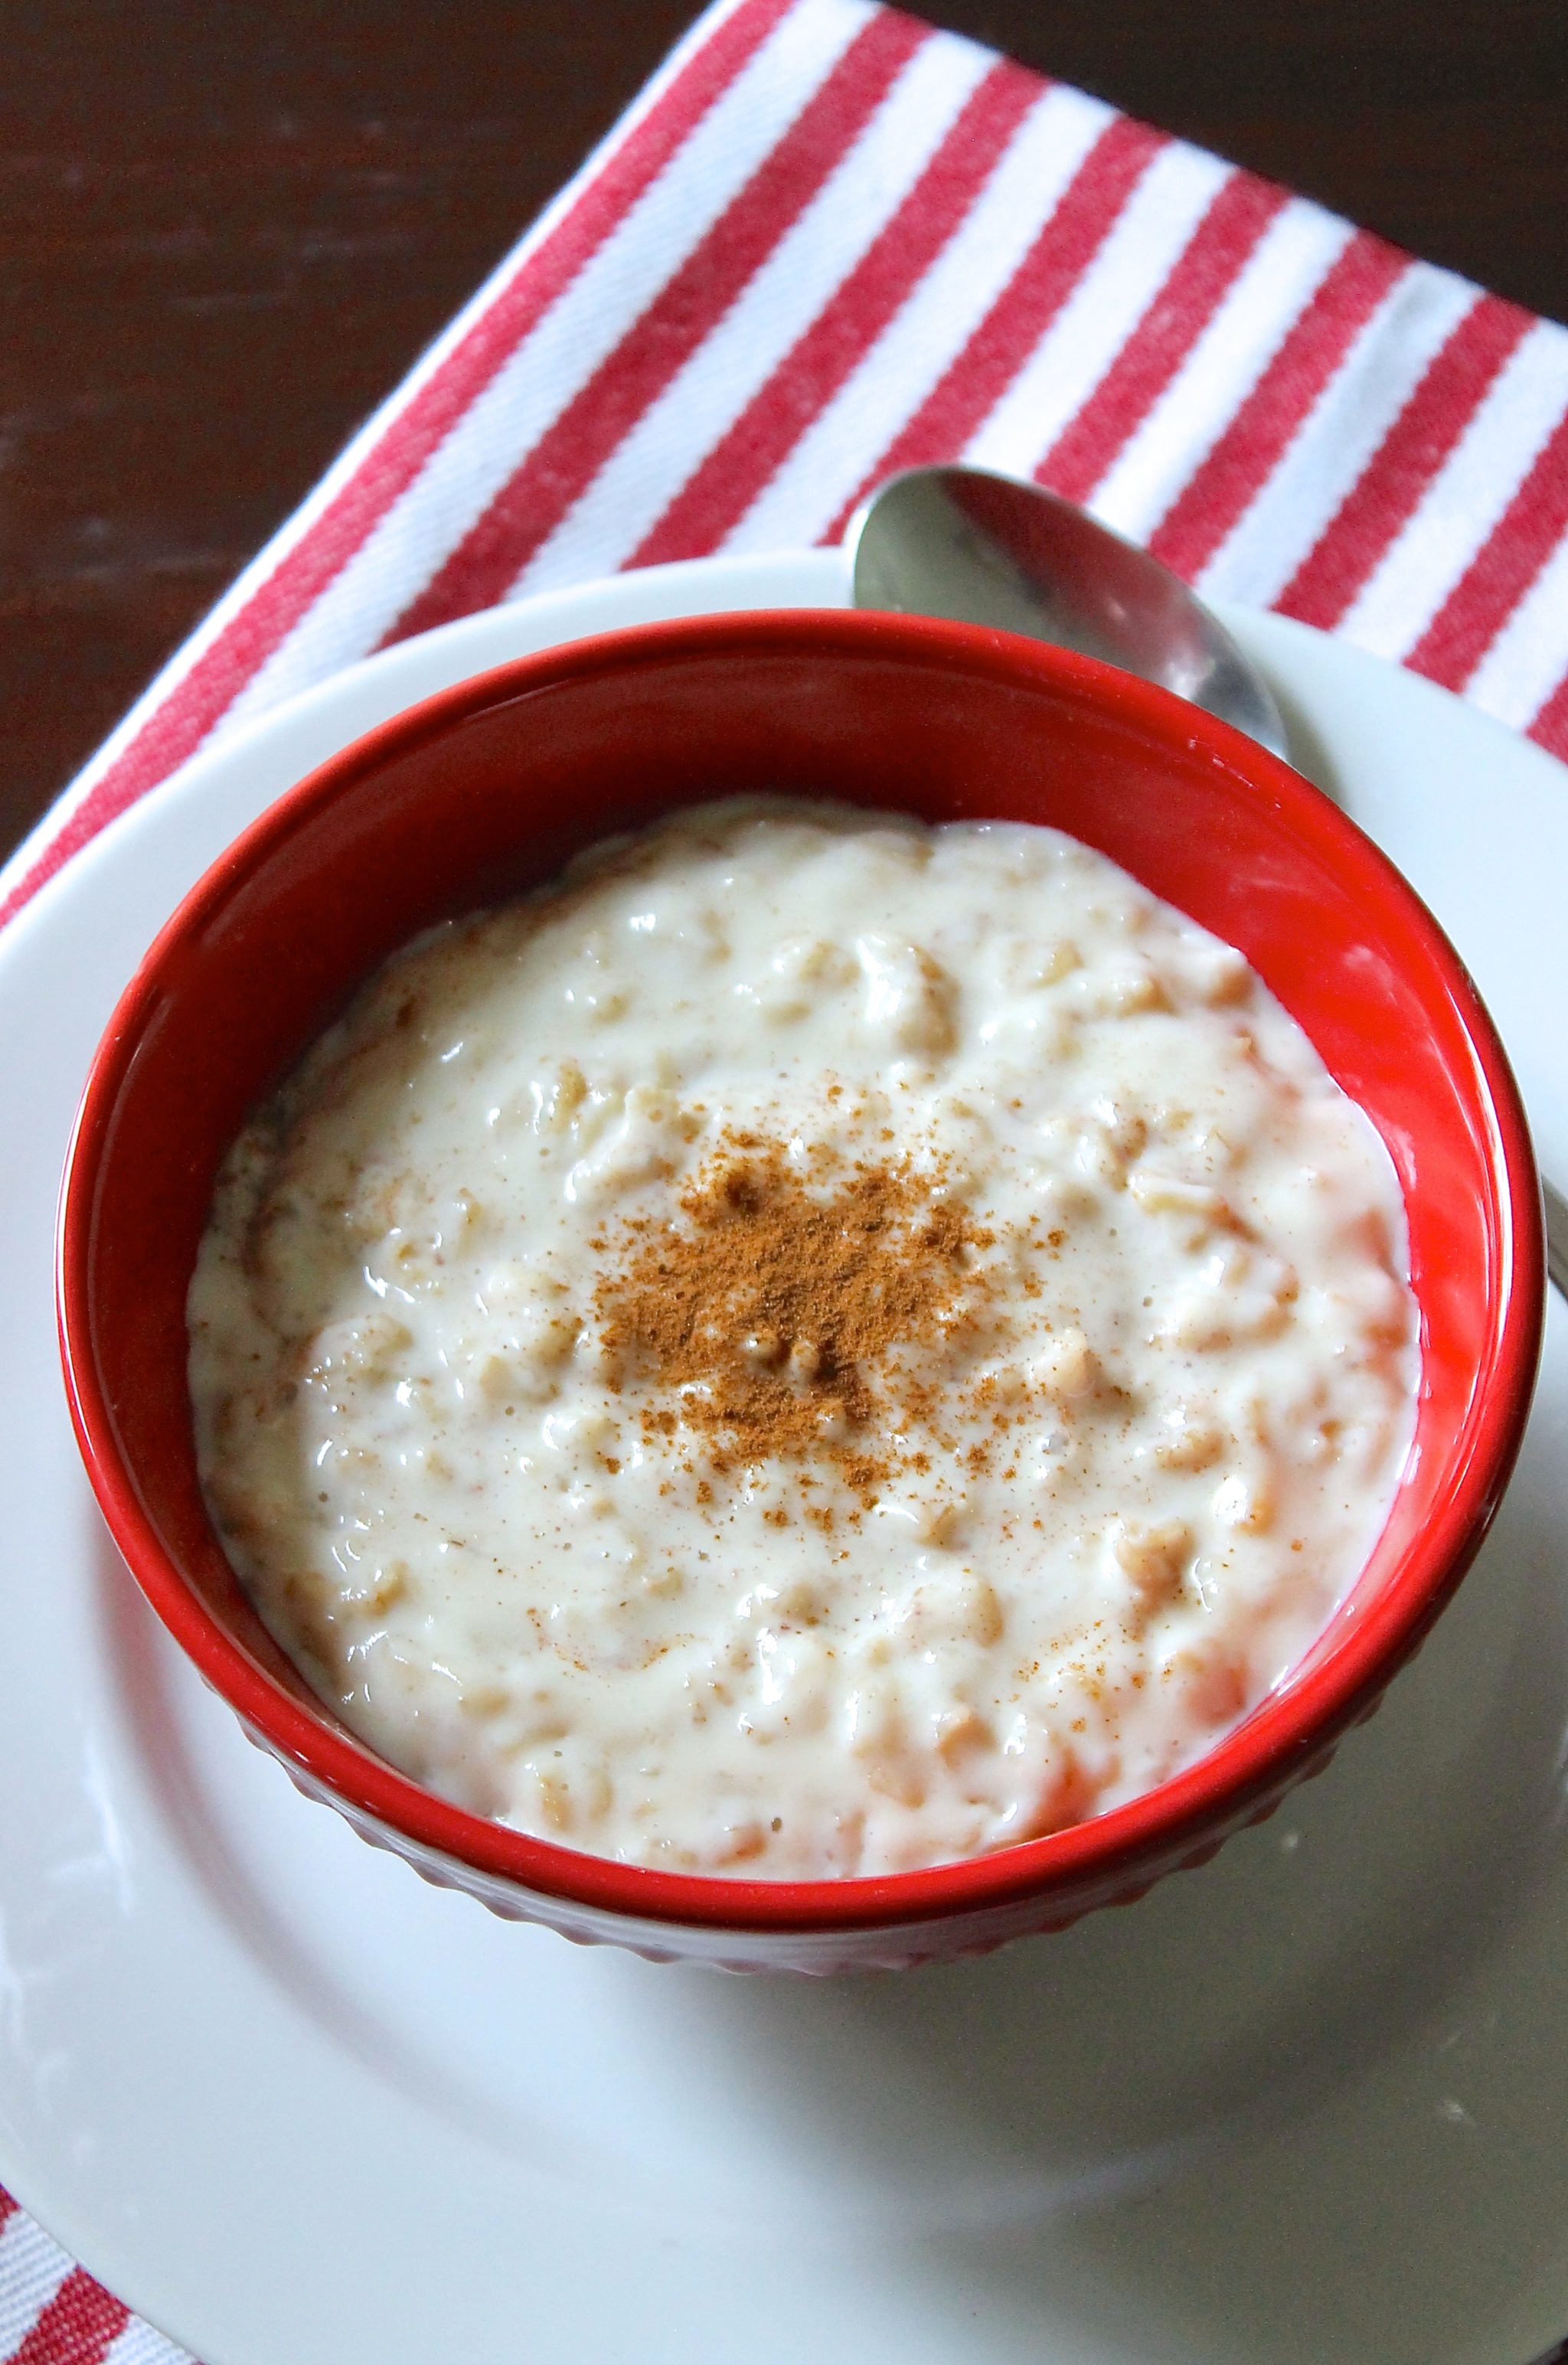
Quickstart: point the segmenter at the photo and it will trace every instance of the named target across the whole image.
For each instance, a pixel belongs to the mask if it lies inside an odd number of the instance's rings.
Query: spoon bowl
[[[1284,725],[1270,690],[1233,639],[1174,573],[1075,505],[1032,483],[955,464],[915,468],[891,477],[855,513],[845,537],[856,608],[934,616],[1004,629],[1106,661],[1182,696],[1288,759]]]

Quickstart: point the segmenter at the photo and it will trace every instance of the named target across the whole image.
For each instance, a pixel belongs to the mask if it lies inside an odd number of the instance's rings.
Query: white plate
[[[813,1984],[657,1967],[491,1918],[369,1850],[252,1749],[155,1625],[108,1545],[75,1458],[57,1373],[49,1266],[56,1182],[81,1077],[112,1002],[166,911],[235,831],[305,768],[409,700],[502,656],[655,613],[844,600],[836,554],[660,569],[476,618],[374,658],[239,735],[99,838],[0,940],[0,2178],[97,2276],[212,2365],[514,2365],[521,2358],[855,2365],[1518,2365],[1568,2328],[1568,1855],[1562,1754],[1568,1712],[1568,1320],[1553,1304],[1544,1378],[1519,1472],[1493,1541],[1432,1642],[1373,1722],[1274,1820],[1140,1903],[973,1966]],[[1282,621],[1226,615],[1281,691],[1305,762],[1402,862],[1468,956],[1518,1062],[1547,1160],[1568,1174],[1567,779],[1548,757],[1420,682]]]

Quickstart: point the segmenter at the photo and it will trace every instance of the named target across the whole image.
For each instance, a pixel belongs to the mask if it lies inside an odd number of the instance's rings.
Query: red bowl
[[[1183,701],[1092,660],[978,628],[860,613],[795,612],[700,620],[615,633],[512,663],[441,693],[367,734],[283,797],[211,869],[164,928],[120,1003],[93,1064],[67,1164],[58,1298],[67,1385],[83,1454],[107,1521],[143,1592],[199,1668],[308,1794],[335,1805],[365,1837],[499,1911],[656,1956],[817,1972],[957,1956],[1129,1900],[1267,1813],[1369,1711],[1457,1586],[1497,1508],[1524,1427],[1540,1351],[1544,1281],[1539,1189],[1518,1094],[1486,1013],[1455,953],[1412,891],[1350,821],[1283,763]],[[978,1858],[886,1877],[794,1883],[680,1876],[593,1857],[490,1823],[431,1795],[373,1754],[317,1698],[269,1636],[230,1568],[201,1500],[186,1382],[185,1297],[219,1160],[247,1113],[378,961],[427,925],[546,881],[578,847],[684,804],[750,789],[782,790],[928,816],[1019,819],[1065,827],[1245,953],[1384,1138],[1405,1189],[1424,1355],[1415,1446],[1384,1532],[1355,1586],[1291,1677],[1190,1770],[1094,1821]]]

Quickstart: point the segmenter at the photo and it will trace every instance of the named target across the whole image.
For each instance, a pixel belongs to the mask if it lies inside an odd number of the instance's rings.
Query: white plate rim
[[[249,726],[191,764],[165,791],[120,819],[43,891],[0,941],[0,1008],[30,946],[69,932],[94,883],[155,873],[177,900],[176,869],[202,868],[221,813],[228,835],[240,804],[257,805],[321,755],[417,696],[510,655],[623,622],[734,607],[844,604],[839,554],[816,552],[655,570],[491,611],[381,654]],[[1409,728],[1411,716],[1475,745],[1526,813],[1507,813],[1504,835],[1529,828],[1566,782],[1551,759],[1424,684],[1282,620],[1226,611],[1226,621],[1262,663],[1277,672],[1305,743],[1316,743],[1306,767],[1335,769],[1336,699],[1353,710],[1394,711],[1390,734]],[[98,2221],[56,2163],[6,2147],[12,2132],[0,2110],[0,2177],[109,2285],[185,2340],[203,2339],[209,2365],[226,2365],[229,2347],[242,2365],[297,2365],[287,2348],[255,2344],[253,2328],[189,2321],[168,2259]],[[1540,1134],[1552,1146],[1568,1137],[1568,1059],[1520,1018],[1512,1026],[1499,1008]],[[1492,945],[1478,953],[1461,941],[1495,1003],[1508,1000],[1507,966]],[[1384,812],[1373,794],[1359,815],[1381,835],[1410,788],[1392,781]],[[1451,847],[1417,880],[1442,914],[1444,888],[1455,858]],[[0,1911],[17,1879],[0,1836]],[[234,2305],[252,2305],[255,2294],[236,2281]],[[0,1955],[0,2010],[4,2009],[5,1957]],[[1473,862],[1473,851],[1461,845],[1457,859]]]

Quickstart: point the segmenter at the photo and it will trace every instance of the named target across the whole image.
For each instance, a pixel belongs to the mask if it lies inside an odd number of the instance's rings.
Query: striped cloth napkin
[[[107,822],[240,724],[382,645],[506,599],[663,560],[830,542],[868,487],[897,466],[959,456],[1045,481],[1144,543],[1204,591],[1282,611],[1418,670],[1568,757],[1568,334],[1241,171],[897,11],[855,0],[720,0],[700,21],[601,147],[195,634],[0,876],[3,921]],[[172,2365],[178,2354],[106,2296],[0,2194],[0,2365]]]
[[[868,486],[898,465],[958,456],[1044,480],[1149,546],[1203,590],[1282,611],[1414,667],[1568,756],[1568,333],[1211,156],[894,10],[849,0],[721,0],[699,23],[599,151],[156,681],[0,878],[2,921],[97,829],[221,734],[381,645],[505,599],[661,560],[830,541]]]

